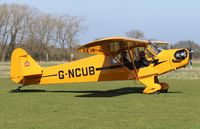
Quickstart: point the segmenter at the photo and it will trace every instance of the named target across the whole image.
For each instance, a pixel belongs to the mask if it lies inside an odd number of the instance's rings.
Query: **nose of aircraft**
[[[188,54],[187,50],[188,51],[187,49],[180,49],[182,50],[177,50],[174,55],[175,59],[179,60],[183,60],[188,56],[187,52]]]
[[[185,49],[178,49],[180,50],[176,50],[174,54],[174,59],[172,60],[175,67],[176,68],[178,68],[183,67],[187,65],[189,61],[189,50]]]

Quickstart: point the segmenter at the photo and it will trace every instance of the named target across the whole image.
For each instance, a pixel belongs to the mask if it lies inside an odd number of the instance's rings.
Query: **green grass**
[[[200,67],[200,63],[195,63],[194,62],[193,67]]]
[[[167,81],[170,85],[169,93],[154,95],[147,95],[138,93],[137,91],[141,91],[141,87],[139,87],[132,81],[122,81],[112,82],[90,83],[69,84],[51,85],[44,85],[40,86],[36,85],[28,87],[25,87],[21,93],[10,93],[10,89],[15,89],[17,85],[11,82],[9,79],[1,78],[0,81],[0,129],[200,129],[200,80],[176,80],[172,79],[168,80],[162,78],[162,81]]]
[[[110,82],[90,83],[68,84],[52,85],[35,85],[23,88],[23,92],[19,93],[12,93],[11,90],[16,88],[17,85],[13,83],[8,79],[9,75],[9,63],[0,63],[0,129],[53,129],[51,128],[60,129],[200,129],[200,62],[196,61],[193,66],[193,69],[182,69],[162,75],[160,79],[165,82],[169,82],[170,88],[169,93],[165,94],[151,95],[146,95],[139,93],[143,90],[142,87],[132,81],[122,81]],[[41,63],[42,66],[48,66],[57,64],[59,62]]]

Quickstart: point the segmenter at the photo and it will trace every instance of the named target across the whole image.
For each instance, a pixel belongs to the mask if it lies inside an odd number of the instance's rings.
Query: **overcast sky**
[[[69,14],[75,16],[82,16],[86,19],[83,24],[88,27],[87,31],[79,39],[81,44],[84,44],[93,40],[97,38],[113,36],[125,36],[125,32],[131,29],[137,29],[143,31],[146,39],[156,39],[168,41],[172,43],[182,40],[192,40],[200,44],[200,0],[97,0],[34,0],[0,0],[0,4],[5,3],[11,3],[26,4],[32,7],[35,7],[42,11],[47,13],[58,14]]]

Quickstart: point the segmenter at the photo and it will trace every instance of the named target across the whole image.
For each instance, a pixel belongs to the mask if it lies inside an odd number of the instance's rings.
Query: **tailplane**
[[[11,80],[12,80],[17,83],[24,84],[24,86],[26,82],[26,78],[30,78],[28,79],[35,77],[42,76],[42,69],[38,63],[24,50],[20,48],[18,48],[14,50],[11,57],[11,63],[10,72],[10,76]]]

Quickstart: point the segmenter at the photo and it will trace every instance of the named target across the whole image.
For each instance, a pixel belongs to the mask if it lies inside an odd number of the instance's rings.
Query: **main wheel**
[[[161,91],[159,92],[163,93],[167,93],[169,88],[169,85],[166,83],[163,82],[159,83],[161,86]]]

